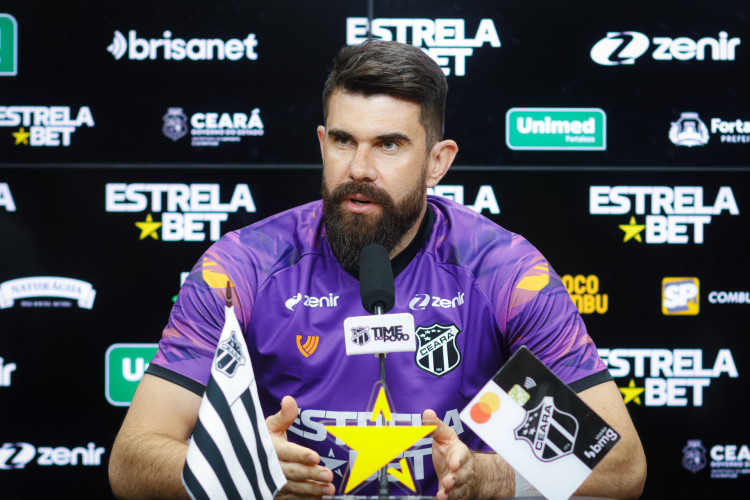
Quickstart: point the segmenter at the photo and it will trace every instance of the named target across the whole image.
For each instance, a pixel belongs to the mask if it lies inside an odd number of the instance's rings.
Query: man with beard
[[[565,289],[543,256],[529,242],[454,202],[425,194],[443,178],[458,151],[455,141],[442,139],[447,82],[440,68],[423,51],[409,45],[378,41],[340,50],[323,93],[324,124],[317,129],[323,162],[322,200],[297,207],[224,236],[205,253],[183,285],[156,354],[140,384],[112,451],[110,477],[115,494],[122,497],[176,497],[186,495],[179,478],[222,326],[226,283],[232,283],[239,322],[246,338],[268,427],[288,482],[279,497],[317,497],[334,494],[350,456],[325,435],[324,423],[365,425],[371,390],[380,373],[375,356],[345,356],[343,319],[365,314],[359,298],[358,257],[363,246],[380,242],[390,253],[397,299],[392,312],[412,312],[421,349],[416,353],[392,353],[385,359],[392,401],[400,421],[440,420],[432,439],[422,440],[408,453],[413,460],[413,474],[425,494],[446,498],[495,498],[524,493],[525,481],[462,424],[457,414],[513,353],[524,344],[623,436],[577,493],[621,498],[638,497],[645,481],[644,452],[619,394]],[[301,347],[306,338],[318,343],[312,353]],[[375,480],[358,493],[373,494]]]

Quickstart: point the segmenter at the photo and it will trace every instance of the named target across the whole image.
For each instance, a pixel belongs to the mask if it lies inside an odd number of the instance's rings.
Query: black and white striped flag
[[[189,446],[181,480],[192,499],[270,499],[283,487],[286,481],[268,431],[258,398],[256,383],[248,351],[231,302],[229,286],[227,292],[228,297],[225,312],[225,322],[213,361],[210,378],[199,411],[198,419]]]

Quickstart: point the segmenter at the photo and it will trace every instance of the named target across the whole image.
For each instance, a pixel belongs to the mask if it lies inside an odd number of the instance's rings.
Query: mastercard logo
[[[500,403],[500,399],[495,393],[487,392],[481,396],[478,402],[471,407],[470,416],[475,423],[484,423],[488,421],[493,413],[499,409]]]

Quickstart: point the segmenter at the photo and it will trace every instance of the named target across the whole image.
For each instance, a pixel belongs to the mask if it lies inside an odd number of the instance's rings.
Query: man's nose
[[[375,180],[377,176],[377,173],[373,162],[372,153],[367,145],[359,145],[349,167],[349,177],[353,180],[364,182],[371,182]]]

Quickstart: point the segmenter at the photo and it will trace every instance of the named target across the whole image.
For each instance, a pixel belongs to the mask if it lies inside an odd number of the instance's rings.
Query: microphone
[[[359,272],[361,301],[364,308],[371,314],[383,314],[391,310],[395,302],[395,290],[393,273],[388,252],[382,245],[372,244],[363,248],[360,255],[360,267]]]

